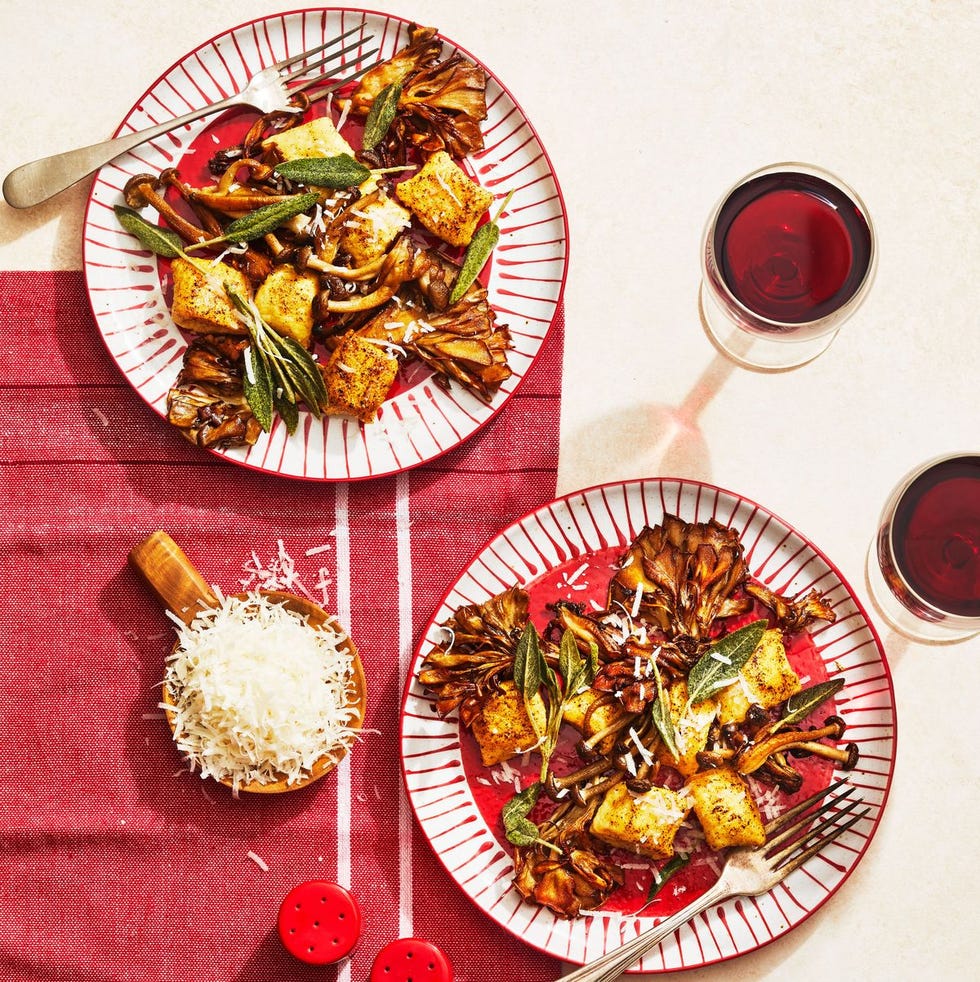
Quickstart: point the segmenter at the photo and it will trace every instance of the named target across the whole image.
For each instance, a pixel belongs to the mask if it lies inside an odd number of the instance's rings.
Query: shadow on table
[[[666,476],[711,481],[711,468],[708,447],[699,426],[699,418],[736,368],[735,364],[719,354],[708,363],[683,400],[676,406],[654,403],[640,405],[628,413],[622,411],[601,417],[588,426],[571,435],[562,448],[567,464],[576,473],[590,474],[589,483],[601,483],[612,476]]]
[[[273,980],[287,979],[299,982],[318,980],[321,982],[336,979],[340,967],[307,965],[292,956],[286,951],[274,928],[268,932],[254,949],[245,965],[231,978],[228,982],[269,982]]]
[[[35,960],[10,953],[0,953],[0,972],[4,978],[29,978],[36,982],[60,982],[68,977],[65,967],[57,965],[41,965]],[[72,982],[114,982],[112,976],[80,969],[76,966],[69,970]]]
[[[69,256],[73,253],[78,255],[77,263],[66,264],[65,269],[80,265],[81,241],[81,228],[92,181],[87,178],[52,198],[32,208],[24,209],[13,208],[0,198],[0,244],[11,244],[29,235],[42,226],[57,220],[56,237],[54,249],[55,257]],[[56,268],[62,268],[62,264],[56,260]],[[7,174],[0,174],[1,179]]]

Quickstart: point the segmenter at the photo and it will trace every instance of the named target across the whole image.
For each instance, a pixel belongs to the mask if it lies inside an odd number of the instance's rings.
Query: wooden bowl
[[[210,587],[171,536],[159,529],[130,550],[130,560],[169,610],[186,624],[190,624],[199,612],[219,606],[219,601]],[[274,794],[296,790],[309,785],[334,769],[346,755],[347,747],[333,753],[324,755],[316,761],[309,776],[288,784],[285,778],[265,783],[255,781],[239,786],[239,790],[255,793]],[[307,618],[315,629],[329,628],[346,635],[346,631],[338,621],[310,600],[287,592],[260,590],[260,594]],[[366,682],[363,667],[354,644],[347,638],[338,646],[352,655],[354,694],[349,705],[355,715],[351,725],[352,730],[360,730],[366,714]],[[165,684],[161,696],[172,734],[175,729],[172,694]],[[220,781],[230,788],[234,783],[227,779]],[[247,594],[236,594],[243,599]]]

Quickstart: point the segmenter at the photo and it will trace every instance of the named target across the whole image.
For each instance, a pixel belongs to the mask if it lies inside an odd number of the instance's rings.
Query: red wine
[[[872,253],[872,234],[864,214],[849,196],[825,179],[803,173],[781,172],[756,177],[737,188],[722,206],[715,226],[714,247],[723,279],[734,296],[758,316],[788,325],[818,320],[836,311],[854,295],[866,277]]]
[[[980,617],[980,456],[963,456],[937,463],[914,480],[896,506],[891,535],[895,567],[913,591],[936,608],[957,616]]]

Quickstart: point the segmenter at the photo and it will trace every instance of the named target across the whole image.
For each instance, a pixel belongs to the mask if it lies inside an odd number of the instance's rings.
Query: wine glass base
[[[813,361],[829,347],[836,335],[837,331],[813,339],[789,341],[771,340],[742,330],[734,326],[731,320],[714,302],[702,284],[699,291],[699,307],[703,330],[719,352],[742,367],[763,372],[776,372],[793,370]]]
[[[874,606],[888,625],[892,629],[906,638],[916,642],[936,645],[957,643],[980,635],[980,624],[969,629],[926,620],[918,617],[902,604],[889,587],[881,571],[877,557],[876,542],[871,542],[866,561],[866,584]]]

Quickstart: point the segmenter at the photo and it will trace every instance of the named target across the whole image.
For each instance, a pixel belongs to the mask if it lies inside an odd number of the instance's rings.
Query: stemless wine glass
[[[723,195],[708,219],[702,239],[701,312],[706,334],[724,354],[745,367],[776,372],[804,365],[826,350],[844,321],[860,306],[873,280],[877,258],[876,238],[868,210],[856,193],[833,174],[812,165],[784,161],[755,171],[740,180]]]
[[[937,643],[959,641],[980,633],[980,453],[960,454],[936,457],[910,472],[893,491],[881,514],[877,535],[869,551],[867,565],[868,586],[874,603],[892,627],[913,640]]]

